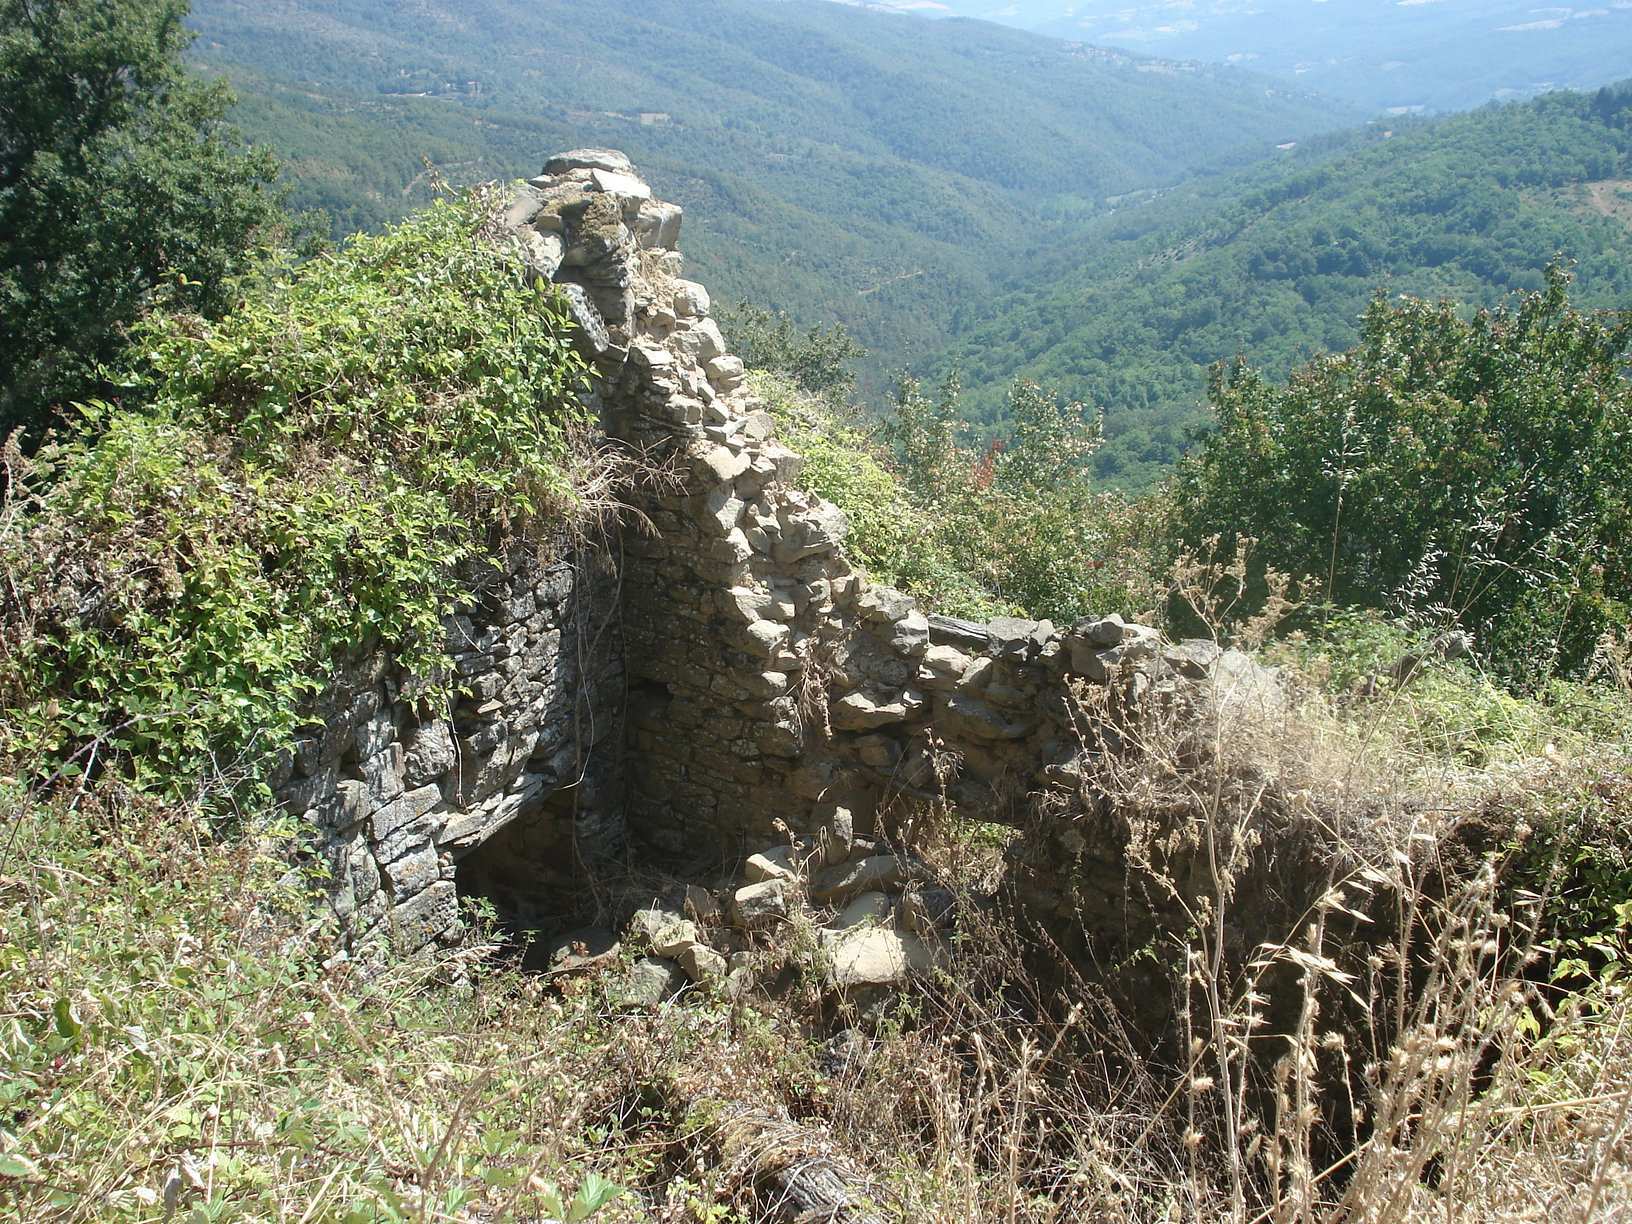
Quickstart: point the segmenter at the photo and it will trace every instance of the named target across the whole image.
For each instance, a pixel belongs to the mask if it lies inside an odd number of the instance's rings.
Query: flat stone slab
[[[950,696],[943,714],[943,722],[952,730],[974,739],[986,741],[1014,740],[1024,738],[1035,727],[1035,719],[1027,717],[1011,717],[978,698],[960,693]]]
[[[633,174],[604,170],[596,170],[592,173],[591,180],[596,189],[602,192],[639,201],[651,199],[651,191],[649,186]]]
[[[819,872],[811,881],[810,890],[812,898],[822,901],[838,902],[862,892],[870,891],[881,892],[892,890],[910,878],[913,869],[895,855],[875,855]]]
[[[631,161],[624,153],[614,150],[595,148],[584,148],[567,151],[553,156],[543,165],[542,174],[550,176],[562,175],[576,169],[603,171],[616,174],[634,175],[635,171]]]
[[[604,928],[586,927],[568,932],[553,939],[545,946],[543,960],[549,973],[572,973],[602,967],[615,961],[621,949],[621,943],[616,934]]]
[[[773,879],[741,887],[732,896],[732,916],[734,924],[745,930],[764,930],[780,924],[789,917],[789,883],[782,879]]]
[[[866,926],[884,926],[892,923],[895,905],[891,897],[880,891],[868,891],[856,896],[833,921],[827,925],[827,929],[836,932]]]
[[[688,983],[686,975],[679,965],[672,960],[646,957],[635,962],[624,976],[616,982],[609,992],[609,997],[615,1005],[630,1008],[654,1007],[682,991]]]
[[[629,936],[645,943],[659,956],[672,957],[698,938],[695,923],[676,912],[665,907],[654,905],[636,911],[628,925]]]
[[[725,976],[727,972],[728,964],[724,956],[709,946],[699,942],[691,945],[678,954],[678,960],[682,969],[693,982],[700,982]]]
[[[827,979],[832,988],[843,991],[863,988],[898,985],[913,976],[930,972],[943,962],[944,956],[940,949],[915,935],[875,926],[863,926],[826,938],[828,958]]]
[[[771,848],[747,858],[744,867],[744,879],[751,884],[776,879],[793,881],[799,877],[799,868],[789,847],[784,845]]]
[[[915,690],[909,688],[895,695],[882,697],[868,692],[849,693],[830,705],[831,724],[835,730],[868,731],[893,724],[904,722],[921,711],[925,703],[923,696]]]
[[[928,618],[931,643],[955,647],[967,653],[982,653],[991,644],[992,636],[987,626],[977,622],[932,613]]]

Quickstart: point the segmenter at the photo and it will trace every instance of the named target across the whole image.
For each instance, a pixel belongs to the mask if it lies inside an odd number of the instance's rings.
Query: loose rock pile
[[[624,949],[637,955],[611,987],[611,998],[625,1006],[653,1006],[697,985],[735,998],[759,989],[774,994],[788,985],[788,961],[797,962],[802,980],[816,982],[829,1001],[871,1007],[910,980],[950,964],[954,907],[952,893],[935,885],[929,869],[912,855],[849,836],[850,813],[834,808],[823,826],[826,836],[770,846],[745,860],[738,879],[718,891],[692,884],[683,892],[652,900],[634,911],[620,938],[607,931],[576,931],[557,940],[549,959],[552,972],[576,974],[614,967]]]

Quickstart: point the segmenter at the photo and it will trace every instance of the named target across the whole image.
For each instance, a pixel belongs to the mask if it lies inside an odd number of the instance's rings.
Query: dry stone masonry
[[[422,686],[379,651],[367,653],[323,698],[316,712],[321,721],[287,751],[274,779],[280,800],[312,828],[329,881],[329,897],[350,943],[414,951],[462,932],[455,875],[462,867],[486,895],[509,888],[521,899],[568,885],[576,863],[604,857],[619,848],[623,835],[618,757],[623,681],[612,576],[590,556],[544,565],[530,555],[519,555],[499,574],[473,580],[474,595],[467,609],[447,620],[448,646],[463,695],[450,709],[428,711],[417,695]]]
[[[692,883],[685,892],[640,903],[624,925],[622,938],[605,929],[583,928],[559,937],[546,951],[542,965],[553,975],[573,975],[611,968],[625,944],[642,955],[626,968],[610,997],[628,1007],[656,1005],[695,986],[737,995],[756,989],[786,988],[794,978],[814,982],[831,1002],[861,1008],[889,999],[892,990],[910,977],[928,974],[951,963],[950,935],[956,919],[952,894],[932,886],[930,870],[912,857],[859,840],[848,847],[780,844],[747,858],[736,881],[719,894]],[[814,937],[801,949],[786,934],[796,920]]]
[[[329,700],[324,730],[296,747],[284,799],[324,830],[339,911],[358,936],[385,929],[406,950],[458,933],[455,872],[481,877],[473,889],[520,906],[624,842],[671,865],[716,866],[791,835],[824,864],[808,885],[817,901],[825,878],[848,903],[875,907],[901,890],[889,856],[852,855],[856,843],[895,835],[900,817],[925,801],[948,801],[964,814],[1019,825],[1031,820],[1038,796],[1073,792],[1085,751],[1116,749],[1074,718],[1073,685],[1114,686],[1130,700],[1252,665],[1206,644],[1168,645],[1155,630],[1113,616],[1068,627],[1011,618],[980,625],[927,614],[904,594],[871,583],[846,560],[844,514],[795,487],[803,461],[776,440],[773,422],[711,317],[708,291],[683,277],[680,208],[658,200],[621,153],[581,149],[555,157],[517,193],[506,220],[530,276],[560,285],[596,377],[588,398],[610,437],[674,465],[681,481],[640,493],[630,525],[608,553],[623,558],[615,581],[578,561],[534,573],[522,565],[449,626],[468,696],[440,718],[422,719],[406,698],[412,683],[375,658]],[[748,930],[786,918],[786,881],[756,857],[745,887],[729,898],[731,923]],[[879,955],[918,960],[930,954],[904,942],[892,951],[857,947],[858,974]],[[729,970],[700,943],[684,971],[696,977]],[[1066,871],[1082,857],[1063,842],[1055,861]],[[1065,891],[1034,872],[1041,896]]]

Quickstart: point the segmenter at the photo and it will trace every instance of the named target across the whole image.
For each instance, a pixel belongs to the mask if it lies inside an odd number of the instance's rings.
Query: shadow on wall
[[[621,764],[615,753],[603,752],[593,755],[574,776],[454,862],[454,878],[461,904],[473,902],[487,912],[495,939],[507,952],[524,957],[525,968],[543,968],[542,954],[552,937],[594,918],[599,903],[594,882],[596,868],[606,859],[601,847],[585,845],[580,832],[594,823],[590,814],[618,811]]]

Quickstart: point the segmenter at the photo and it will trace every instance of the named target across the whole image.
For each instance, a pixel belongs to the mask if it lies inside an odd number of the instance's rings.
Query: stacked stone
[[[579,783],[593,759],[597,779],[618,774],[622,673],[616,635],[600,635],[595,650],[580,650],[581,642],[614,613],[611,579],[571,560],[540,568],[529,555],[516,557],[501,581],[476,595],[445,624],[460,697],[451,710],[430,710],[420,696],[426,687],[376,650],[347,668],[319,702],[312,731],[297,738],[272,780],[284,807],[317,829],[319,854],[329,871],[329,899],[350,947],[409,952],[454,939],[462,932],[454,873],[462,858],[520,818],[540,812],[553,791]],[[540,842],[538,877],[566,878],[576,857],[609,853],[621,841],[621,805],[614,791],[603,786],[599,803],[576,804],[576,820],[558,819]]]
[[[584,149],[557,156],[514,196],[505,221],[530,276],[558,284],[597,377],[586,397],[611,437],[669,464],[676,480],[639,489],[621,540],[620,604],[584,611],[586,593],[563,568],[537,577],[513,568],[507,591],[449,624],[464,699],[448,718],[423,720],[388,661],[372,660],[330,698],[324,732],[299,744],[282,793],[289,806],[324,829],[338,910],[360,936],[390,927],[399,947],[415,948],[458,931],[451,870],[460,857],[548,807],[552,796],[577,782],[586,759],[627,761],[625,791],[559,821],[563,836],[593,850],[614,846],[623,829],[670,864],[711,863],[772,839],[778,826],[814,838],[836,805],[853,812],[863,836],[884,835],[899,804],[946,797],[966,816],[1024,824],[1038,794],[1075,791],[1081,752],[1114,745],[1111,730],[1073,724],[1073,685],[1108,685],[1133,702],[1184,685],[1199,689],[1232,660],[1206,643],[1168,645],[1155,630],[1110,616],[1061,630],[1046,621],[1001,619],[982,625],[927,615],[902,593],[869,584],[844,558],[844,514],[793,487],[803,460],[776,441],[771,417],[745,384],[741,361],[728,353],[705,288],[681,277],[680,209],[656,199],[622,153]],[[572,857],[536,833],[504,849],[523,860],[516,887],[563,881],[551,862]],[[597,628],[621,613],[623,634],[591,632],[603,655],[579,662],[587,617]],[[620,723],[621,665],[627,664],[628,708]]]
[[[718,894],[694,884],[687,887],[685,898],[659,898],[641,906],[628,921],[621,939],[610,931],[586,928],[559,938],[546,958],[551,972],[573,974],[612,968],[626,943],[637,955],[611,989],[611,997],[627,1005],[654,1006],[696,984],[737,996],[753,989],[775,990],[790,983],[779,969],[791,956],[806,961],[807,979],[819,982],[833,1001],[866,1007],[881,1001],[907,982],[951,963],[952,893],[933,886],[928,870],[909,854],[893,852],[866,840],[829,837],[774,845],[746,859],[738,884]],[[830,818],[827,829],[849,828],[849,815],[839,810]],[[767,965],[780,971],[761,978]],[[814,930],[814,945],[802,932]]]
[[[536,270],[582,292],[573,300],[602,372],[597,401],[611,434],[676,462],[683,483],[645,496],[639,507],[655,534],[626,533],[625,626],[634,699],[629,712],[630,828],[651,849],[706,859],[763,841],[779,820],[808,835],[821,803],[844,803],[875,833],[894,801],[946,796],[966,814],[1020,821],[1036,791],[1069,787],[1082,744],[1070,716],[1071,683],[1122,684],[1135,694],[1208,670],[1203,647],[1167,647],[1156,630],[1111,617],[1059,630],[1049,623],[1004,618],[983,626],[925,615],[906,595],[866,583],[843,556],[846,523],[840,510],[793,488],[802,460],[776,442],[771,417],[743,384],[742,363],[727,352],[705,289],[680,277],[679,210],[655,199],[622,153],[580,149],[551,159],[512,209],[524,249],[549,248]]]
[[[838,550],[845,524],[838,510],[792,489],[801,460],[773,439],[770,416],[745,387],[741,360],[727,353],[706,289],[680,277],[679,209],[656,200],[621,153],[580,150],[553,158],[519,196],[508,217],[535,273],[564,285],[584,342],[601,374],[595,399],[611,434],[673,463],[684,484],[646,497],[637,508],[656,534],[626,533],[625,621],[633,692],[628,740],[633,753],[631,816],[648,846],[699,852],[768,828],[783,800],[768,791],[805,747],[807,729],[799,698],[807,668],[823,641],[843,627],[833,617],[860,588]]]

